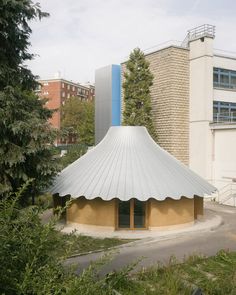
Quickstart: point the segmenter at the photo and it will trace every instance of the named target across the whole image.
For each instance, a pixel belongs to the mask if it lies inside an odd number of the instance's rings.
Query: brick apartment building
[[[95,87],[90,84],[82,85],[74,82],[59,78],[57,79],[39,80],[40,85],[38,89],[38,93],[39,97],[48,99],[47,106],[50,109],[55,109],[57,110],[53,115],[50,121],[53,127],[60,129],[61,127],[61,113],[60,109],[62,105],[64,105],[66,100],[72,97],[78,97],[82,101],[93,101],[95,96]],[[60,144],[62,140],[58,139],[56,144]]]

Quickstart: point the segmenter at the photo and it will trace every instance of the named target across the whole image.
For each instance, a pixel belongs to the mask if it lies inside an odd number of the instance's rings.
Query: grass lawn
[[[127,275],[126,280],[123,279],[122,284],[117,284],[116,289],[123,295],[142,295],[146,294],[151,295],[157,294],[168,295],[191,295],[192,293],[197,287],[201,289],[204,295],[225,295],[227,294],[236,295],[236,252],[229,253],[221,250],[215,257],[206,258],[195,256],[189,258],[183,263],[179,264],[173,259],[171,259],[169,265],[165,267],[161,266],[153,267],[142,271],[135,275]]]
[[[64,247],[71,250],[70,251],[71,255],[86,253],[90,251],[102,250],[106,250],[112,247],[120,245],[134,241],[132,238],[132,240],[128,239],[108,238],[96,238],[88,236],[83,235],[67,234],[62,234],[62,238],[64,241]],[[65,249],[62,249],[62,254],[64,250]]]

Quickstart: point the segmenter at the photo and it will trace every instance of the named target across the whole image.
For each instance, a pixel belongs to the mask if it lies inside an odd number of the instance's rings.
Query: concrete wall
[[[232,70],[236,70],[236,58],[234,57],[220,55],[214,54],[214,60],[213,58],[214,66],[214,67],[219,68]]]
[[[145,58],[150,64],[150,70],[154,76],[153,85],[151,88],[151,98],[152,102],[153,118],[157,133],[159,145],[185,164],[188,164],[189,158],[189,77],[189,51],[188,49],[172,46],[146,55]],[[125,62],[122,66],[122,71],[124,74],[125,68]],[[123,82],[124,80],[123,73],[122,75]]]
[[[220,190],[220,200],[225,199],[225,198],[229,192],[227,190],[227,184],[232,183],[232,179],[236,177],[236,170],[235,166],[236,160],[236,152],[235,154],[236,146],[236,124],[230,123],[232,124],[223,123],[225,124],[215,124],[211,125],[211,129],[213,134],[213,150],[212,148],[213,158],[212,168],[213,174],[213,182],[216,187]],[[213,91],[213,100],[218,101],[227,102],[231,102],[236,103],[236,93],[235,89],[219,88],[215,87]],[[213,63],[214,67],[223,69],[232,70],[236,71],[236,58],[227,56],[218,55],[214,55],[213,59]],[[225,188],[222,193],[221,189],[225,187]]]
[[[214,88],[213,93],[213,100],[216,101],[231,102],[236,103],[236,93],[235,89],[229,89],[225,90],[219,89]]]
[[[150,200],[149,209],[149,228],[155,227],[168,226],[189,223],[194,221],[194,199],[190,199],[183,197],[179,200],[175,200],[168,198],[164,201],[159,201],[152,199]]]
[[[216,187],[220,189],[228,183],[232,181],[233,178],[236,178],[236,139],[236,128],[235,124],[233,125],[220,125],[212,127],[213,128],[214,136],[213,158],[214,184]]]
[[[209,127],[209,123],[212,122],[213,116],[213,100],[212,102],[213,94],[213,39],[209,37],[205,37],[190,42],[190,114],[189,121],[190,131],[189,138],[190,160],[189,165],[191,169],[207,180],[212,181],[212,133]]]
[[[116,220],[115,219],[116,215],[116,211],[115,200],[108,201],[104,201],[99,198],[92,200],[87,200],[82,197],[73,201],[71,206],[67,210],[67,222],[72,223],[100,226],[111,227],[115,229]]]

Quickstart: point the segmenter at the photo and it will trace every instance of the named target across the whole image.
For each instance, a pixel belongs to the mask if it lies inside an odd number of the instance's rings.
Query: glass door
[[[130,228],[130,201],[119,201],[118,219],[118,227],[121,228]]]
[[[142,202],[138,200],[134,199],[129,200],[131,201],[119,201],[118,208],[118,228],[123,229],[142,229],[146,228],[146,202]]]
[[[146,226],[146,220],[145,216],[146,202],[142,202],[138,200],[134,199],[133,202],[134,200],[134,228],[145,228]]]

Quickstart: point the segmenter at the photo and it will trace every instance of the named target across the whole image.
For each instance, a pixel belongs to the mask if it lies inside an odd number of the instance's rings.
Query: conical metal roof
[[[176,200],[184,196],[188,198],[192,198],[196,195],[200,196],[209,195],[217,189],[173,157],[154,142],[145,127],[124,126],[120,127],[111,127],[102,141],[95,147],[62,171],[56,178],[53,186],[51,190],[52,194],[59,193],[60,196],[69,195],[73,198],[77,198],[83,196],[87,199],[92,199],[99,197],[106,201],[115,198],[125,201],[134,198],[143,201],[153,198],[157,200],[163,200],[168,197]]]

